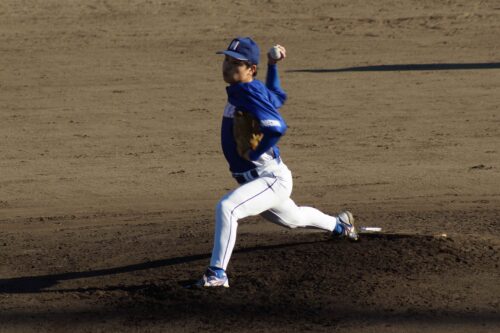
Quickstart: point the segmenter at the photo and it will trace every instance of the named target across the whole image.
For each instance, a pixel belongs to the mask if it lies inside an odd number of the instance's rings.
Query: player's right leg
[[[325,230],[330,232],[334,235],[344,236],[351,240],[358,240],[358,235],[354,223],[354,219],[351,213],[347,211],[342,211],[336,216],[332,216],[325,214],[319,210],[311,207],[301,206],[297,206],[293,200],[289,198],[267,211],[263,212],[261,216],[270,221],[290,228],[315,228]]]

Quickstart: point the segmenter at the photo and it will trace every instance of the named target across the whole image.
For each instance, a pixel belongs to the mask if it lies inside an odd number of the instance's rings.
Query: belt
[[[243,173],[232,173],[232,175],[239,184],[243,184],[259,177],[260,176],[258,171],[256,170],[258,169],[253,169]],[[282,158],[278,157],[271,161],[270,163],[274,163],[278,166],[281,162],[281,159]]]
[[[233,173],[232,175],[239,184],[243,184],[259,177],[259,175],[255,168],[251,170],[244,173]]]

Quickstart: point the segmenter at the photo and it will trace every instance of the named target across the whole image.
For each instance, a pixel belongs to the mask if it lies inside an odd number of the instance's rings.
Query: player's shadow
[[[426,71],[449,70],[473,70],[496,69],[500,69],[500,62],[489,62],[485,63],[439,63],[417,64],[401,64],[381,65],[361,66],[355,67],[316,69],[296,69],[288,70],[285,72],[296,73],[331,73],[354,72],[375,72],[398,71]]]
[[[145,288],[145,285],[113,286],[94,288],[52,289],[46,289],[56,286],[60,281],[81,279],[125,273],[195,262],[201,260],[206,260],[210,258],[210,253],[197,254],[157,260],[117,267],[85,271],[73,272],[36,276],[29,276],[4,279],[0,279],[0,293],[22,293],[69,292],[82,292],[102,290],[107,291],[119,290],[128,291],[132,291]],[[325,239],[323,234],[309,234],[307,240],[290,243],[249,247],[235,250],[234,253],[249,253],[260,250],[269,251],[276,249],[290,248],[310,244],[318,244],[322,242],[330,242],[330,237]],[[363,234],[361,240],[366,239],[395,240],[405,238],[431,239],[435,236],[424,235],[393,233],[381,233],[369,234]],[[189,285],[194,281],[178,281],[183,286]]]
[[[202,254],[198,254],[151,261],[124,266],[94,270],[45,275],[41,276],[30,276],[4,279],[0,279],[0,293],[32,293],[47,292],[44,289],[57,285],[59,281],[70,280],[103,276],[157,268],[187,263],[209,259],[211,255],[209,252]],[[274,245],[257,246],[235,250],[234,253],[244,253],[262,250],[268,250],[291,247],[320,242],[317,240]],[[134,290],[142,286],[132,286],[128,287],[120,286],[106,288],[106,290]],[[87,291],[83,289],[62,290],[65,291]]]

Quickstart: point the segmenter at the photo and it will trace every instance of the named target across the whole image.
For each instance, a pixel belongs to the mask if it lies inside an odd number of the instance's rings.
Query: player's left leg
[[[276,174],[270,174],[269,176],[261,177],[243,185],[225,195],[219,202],[216,208],[216,221],[214,241],[214,246],[210,266],[224,269],[225,270],[229,262],[236,240],[236,235],[239,220],[249,216],[258,215],[271,208],[278,205],[289,197],[291,191],[283,181],[283,178]]]
[[[286,183],[282,182],[283,178],[273,173],[270,173],[266,176],[260,177],[241,186],[225,195],[219,202],[216,209],[216,221],[214,243],[210,265],[200,281],[197,285],[205,287],[229,287],[228,278],[225,272],[235,245],[238,224],[238,220],[248,216],[257,215],[270,208],[277,205],[282,201],[289,197],[291,189],[288,188]]]
[[[292,183],[291,174],[284,164],[281,166],[280,162],[273,161],[266,165],[260,168],[260,177],[242,185],[224,196],[219,202],[216,209],[216,220],[214,242],[213,250],[209,268],[203,277],[199,284],[206,287],[228,286],[227,277],[225,271],[229,262],[236,240],[236,236],[238,224],[238,220],[250,216],[258,215],[267,210],[280,205],[280,203],[288,199],[292,190]]]

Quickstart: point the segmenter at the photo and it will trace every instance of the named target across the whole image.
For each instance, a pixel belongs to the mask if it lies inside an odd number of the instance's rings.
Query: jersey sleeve
[[[276,108],[280,108],[285,102],[287,98],[287,95],[283,89],[282,89],[278,73],[278,66],[275,64],[271,65],[268,65],[266,80],[266,86],[270,92],[270,98],[273,104]]]
[[[260,129],[264,135],[269,134],[277,134],[280,136],[286,132],[287,126],[285,122],[274,103],[269,97],[269,90],[261,83],[256,83],[253,85],[236,85],[231,87],[231,92],[228,94],[230,103],[234,105],[238,109],[250,113],[259,120]]]
[[[259,157],[265,152],[277,144],[281,136],[281,135],[276,133],[272,133],[272,134],[265,135],[257,147],[256,150],[252,150],[249,154],[249,158],[253,161],[258,160]]]

